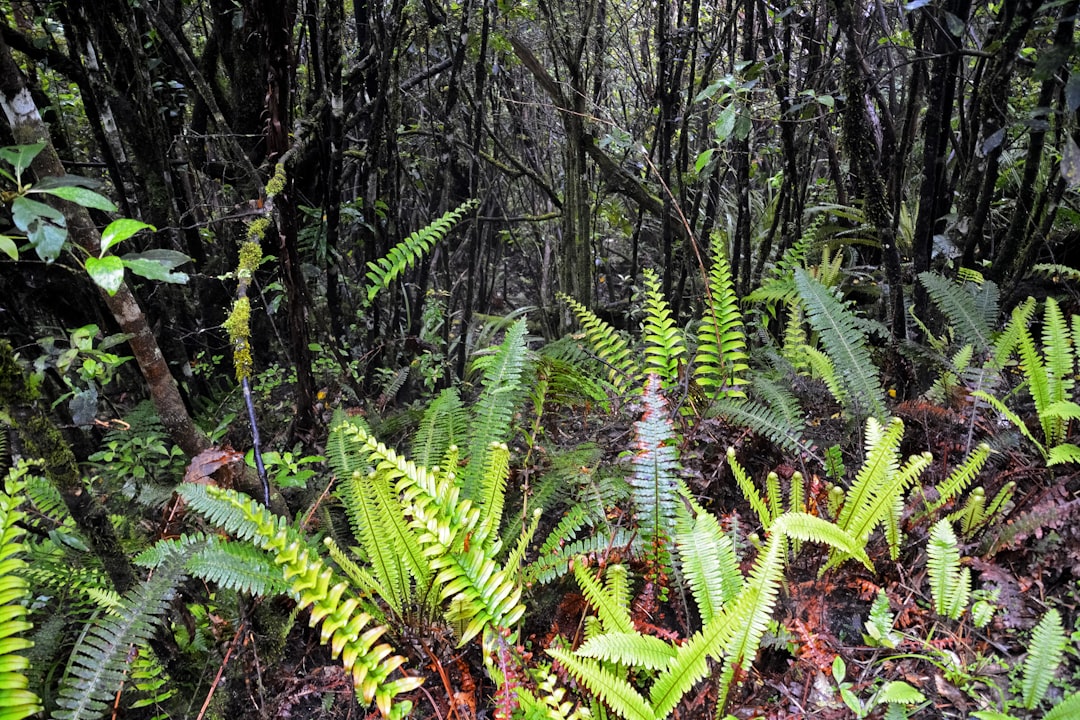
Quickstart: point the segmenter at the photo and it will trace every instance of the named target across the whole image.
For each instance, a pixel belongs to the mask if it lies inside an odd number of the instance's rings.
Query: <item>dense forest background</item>
[[[1076,0],[837,0],[800,2],[401,0],[78,0],[0,3],[0,201],[0,402],[6,482],[0,505],[0,601],[20,609],[0,636],[0,681],[10,671],[12,718],[43,711],[58,717],[354,717],[374,701],[382,715],[536,717],[803,717],[1073,717],[1077,709],[1078,483],[1074,438],[1080,299],[1080,84]],[[368,621],[384,626],[389,646],[361,634]]]

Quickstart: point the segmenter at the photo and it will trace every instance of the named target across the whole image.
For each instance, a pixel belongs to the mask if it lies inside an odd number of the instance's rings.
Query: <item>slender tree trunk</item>
[[[130,335],[129,345],[149,388],[150,394],[161,421],[173,440],[189,458],[210,447],[209,440],[195,425],[182,400],[177,386],[142,310],[127,284],[123,282],[114,296],[101,292],[107,306],[123,332]],[[35,159],[32,168],[37,177],[62,176],[65,171],[52,145],[48,130],[30,95],[24,76],[14,60],[6,43],[0,37],[0,102],[17,144],[45,143],[45,147]],[[71,240],[89,255],[97,255],[100,247],[100,235],[85,208],[68,203],[57,202],[66,218]]]

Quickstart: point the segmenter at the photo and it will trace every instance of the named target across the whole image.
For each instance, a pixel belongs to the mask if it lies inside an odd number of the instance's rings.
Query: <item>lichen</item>
[[[242,245],[239,252],[238,274],[242,277],[250,278],[252,274],[261,262],[262,258],[262,253],[260,243],[249,240]],[[265,220],[264,217],[259,220]]]
[[[262,216],[251,221],[247,228],[247,244],[252,243],[257,243],[270,227],[270,220],[267,216]]]

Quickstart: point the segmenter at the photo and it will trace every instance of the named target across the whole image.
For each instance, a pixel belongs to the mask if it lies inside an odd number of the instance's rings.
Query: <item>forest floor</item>
[[[932,520],[908,510],[902,525],[905,535],[900,556],[894,561],[880,532],[873,535],[868,549],[875,571],[849,561],[818,576],[828,551],[809,544],[790,562],[777,611],[752,669],[729,693],[725,712],[740,719],[885,717],[890,705],[874,702],[887,681],[902,680],[922,692],[926,701],[908,707],[896,706],[889,717],[966,718],[973,712],[1001,708],[1003,699],[1016,697],[1032,628],[1051,606],[1061,612],[1068,641],[1064,662],[1041,707],[1047,707],[1080,685],[1080,633],[1074,630],[1080,611],[1080,471],[1047,469],[1010,427],[972,427],[961,400],[956,410],[914,400],[894,406],[893,413],[906,423],[903,456],[929,450],[935,459],[918,483],[929,489],[946,477],[977,439],[990,439],[996,450],[978,478],[989,499],[1009,480],[1018,483],[1012,508],[992,525],[962,542],[961,551],[980,595],[994,594],[996,610],[988,626],[976,629],[969,611],[956,621],[933,612],[926,569],[927,537]],[[259,658],[253,642],[238,650],[226,674],[232,684],[227,718],[377,718],[377,713],[356,704],[349,679],[300,616],[278,658]],[[733,446],[753,479],[775,471],[784,479],[797,469],[819,480],[824,469],[793,464],[768,442],[714,419],[684,429],[681,459],[689,487],[726,528],[753,529],[754,514],[741,495],[724,460],[727,447]],[[493,686],[483,666],[477,640],[458,650],[447,632],[433,629],[423,637],[390,638],[409,658],[407,673],[425,676],[424,686],[412,694],[414,717],[444,720],[493,717]],[[522,646],[536,660],[556,637],[577,644],[587,607],[571,576],[527,591]],[[580,409],[547,418],[549,452],[591,442],[608,449],[603,462],[620,463],[620,451],[630,447],[633,413],[582,416]],[[861,461],[862,432],[844,425],[824,393],[810,388],[805,400],[818,445],[840,444],[851,476]],[[717,685],[706,678],[684,697],[672,717],[702,718],[715,716]],[[895,623],[888,647],[866,641],[867,620],[878,591],[884,591]],[[650,622],[685,637],[685,618],[659,614]],[[545,453],[535,453],[531,473],[543,470]],[[748,572],[755,553],[749,549],[743,571]],[[838,677],[835,664],[838,657],[847,671]],[[544,518],[549,528],[557,517]],[[813,509],[815,480],[809,500]]]

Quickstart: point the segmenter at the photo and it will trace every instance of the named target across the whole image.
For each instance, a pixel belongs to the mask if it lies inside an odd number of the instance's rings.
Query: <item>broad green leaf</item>
[[[85,267],[90,276],[96,284],[111,295],[115,295],[123,281],[124,273],[124,263],[118,256],[106,256],[101,258],[90,257],[86,259]]]
[[[152,231],[157,231],[154,226],[129,218],[123,218],[112,221],[102,233],[101,240],[101,254],[105,253],[108,249],[125,240],[144,229],[148,229]]]
[[[25,232],[30,232],[30,227],[35,221],[43,218],[61,225],[65,224],[64,216],[60,211],[44,203],[20,196],[12,202],[12,218],[17,228]]]
[[[13,261],[17,261],[19,257],[19,253],[18,248],[14,240],[10,237],[6,235],[0,235],[0,251],[8,255]]]
[[[715,134],[717,142],[721,143],[727,140],[731,135],[734,129],[737,113],[737,109],[735,104],[731,104],[722,112],[715,126]]]
[[[171,270],[181,265],[191,261],[190,257],[180,252],[166,249],[153,249],[138,253],[127,253],[121,256],[125,261],[132,260],[146,260],[158,263],[166,267]]]
[[[834,98],[830,95],[820,95],[816,97],[817,102],[822,105],[831,109],[835,107],[835,102]]]
[[[51,263],[58,257],[63,248],[68,236],[64,222],[56,224],[45,219],[38,217],[27,230],[27,237],[38,256],[46,263]]]
[[[4,147],[0,148],[0,158],[14,167],[19,176],[24,171],[45,146],[45,143],[36,143],[32,144],[22,145]]]
[[[709,148],[701,153],[697,158],[695,164],[695,173],[700,175],[703,169],[708,165],[712,158],[714,153],[714,148]]]
[[[186,284],[190,277],[185,273],[172,272],[169,264],[164,261],[141,258],[132,258],[126,255],[122,258],[116,258],[136,275],[152,280],[177,284]]]
[[[44,188],[38,187],[30,192],[45,193],[77,204],[84,207],[110,212],[117,212],[117,207],[106,197],[92,190],[83,187],[71,186],[62,186],[53,188]]]

